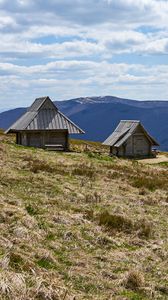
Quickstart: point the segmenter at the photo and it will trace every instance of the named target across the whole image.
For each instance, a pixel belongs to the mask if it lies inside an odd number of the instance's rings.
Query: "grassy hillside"
[[[168,249],[168,164],[144,165],[134,161],[110,158],[104,153],[108,150],[97,143],[90,143],[87,153],[85,143],[72,141],[71,146],[75,152],[67,153],[61,153],[49,152],[15,145],[13,138],[0,135],[0,299],[25,300],[34,299],[45,300],[118,299],[168,299],[168,268],[166,264]]]

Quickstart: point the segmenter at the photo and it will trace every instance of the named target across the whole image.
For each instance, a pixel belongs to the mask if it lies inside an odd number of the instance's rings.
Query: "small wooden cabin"
[[[110,153],[111,155],[115,155],[121,157],[149,157],[153,156],[152,153],[152,147],[155,146],[159,146],[158,142],[152,137],[149,134],[145,129],[140,122],[141,121],[127,120],[122,120],[114,131],[102,144],[110,146]]]
[[[16,133],[16,143],[20,145],[36,147],[41,148],[47,148],[53,150],[69,150],[69,134],[81,134],[85,132],[81,129],[63,114],[61,113],[48,96],[35,99],[33,103],[24,115],[19,118],[5,133]]]

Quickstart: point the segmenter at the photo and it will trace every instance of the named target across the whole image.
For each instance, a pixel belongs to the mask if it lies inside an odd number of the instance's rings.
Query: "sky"
[[[168,100],[168,0],[46,0],[0,0],[0,111],[11,108],[30,105],[36,97],[49,95],[52,100],[62,100],[79,97],[111,95],[126,98],[141,100]]]

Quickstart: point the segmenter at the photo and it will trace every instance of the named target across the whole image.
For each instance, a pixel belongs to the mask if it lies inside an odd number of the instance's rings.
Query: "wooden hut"
[[[152,147],[155,146],[159,146],[158,142],[147,132],[140,122],[141,121],[127,120],[122,120],[114,131],[102,144],[110,146],[110,153],[111,155],[115,155],[121,157],[148,157],[152,156]]]
[[[61,113],[48,96],[35,99],[33,103],[24,115],[19,118],[5,133],[16,133],[16,143],[20,145],[51,149],[52,150],[69,150],[69,134],[81,134],[85,132],[81,129],[63,114]]]

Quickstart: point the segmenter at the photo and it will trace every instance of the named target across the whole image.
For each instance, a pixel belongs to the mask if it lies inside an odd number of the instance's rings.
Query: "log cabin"
[[[112,134],[103,142],[103,145],[107,145],[110,146],[110,155],[114,155],[120,157],[149,157],[153,156],[152,148],[158,146],[159,146],[158,142],[148,133],[140,122],[141,121],[135,120],[121,120],[119,124]]]
[[[50,150],[69,150],[69,134],[82,134],[85,132],[74,123],[61,112],[58,109],[48,96],[35,99],[33,103],[28,109],[25,114],[20,117],[9,129],[7,129],[6,133],[12,133],[16,134],[16,143],[20,145],[40,148],[44,148]]]

